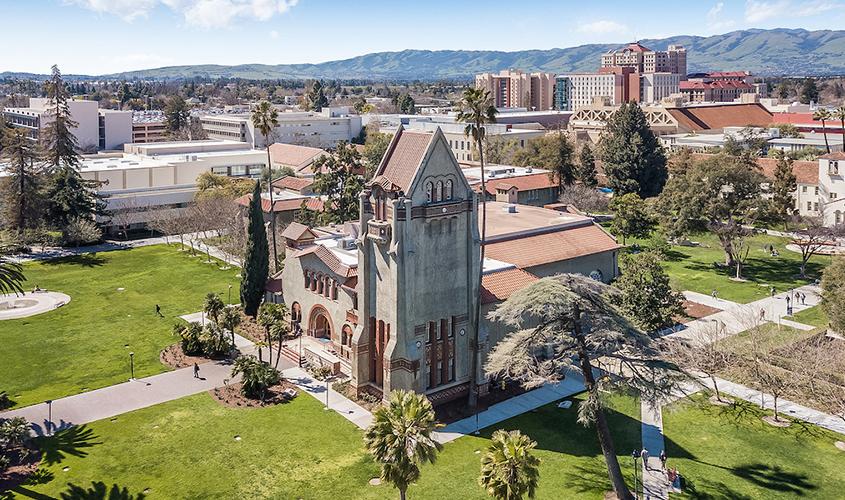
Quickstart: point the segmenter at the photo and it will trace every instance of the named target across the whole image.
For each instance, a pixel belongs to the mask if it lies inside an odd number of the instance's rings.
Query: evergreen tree
[[[87,218],[103,214],[105,205],[95,191],[102,183],[83,179],[78,170],[81,164],[78,141],[71,129],[77,127],[77,123],[71,119],[68,101],[70,94],[58,68],[55,64],[52,68],[52,76],[45,85],[49,106],[47,114],[49,121],[42,131],[41,138],[45,162],[52,175],[47,194],[50,206],[48,210],[50,223],[57,227],[63,228],[68,226],[71,220]]]
[[[530,140],[526,146],[514,154],[514,162],[521,166],[530,166],[550,170],[550,175],[558,184],[561,189],[565,186],[571,185],[575,179],[575,166],[573,162],[573,147],[565,135],[559,131],[557,134],[550,134]]]
[[[315,173],[313,190],[325,197],[324,208],[320,218],[323,223],[341,223],[359,219],[359,196],[363,188],[363,183],[359,174],[362,170],[361,155],[354,146],[341,142],[333,155],[324,156],[315,161],[313,167]]]
[[[651,251],[639,254],[623,256],[621,263],[621,276],[616,280],[615,284],[622,293],[619,298],[619,307],[639,327],[647,332],[654,332],[675,324],[675,317],[681,316],[684,312],[682,295],[671,288],[669,277],[660,264],[660,257]]]
[[[623,104],[609,119],[600,143],[602,164],[610,186],[616,194],[637,193],[643,198],[655,196],[661,192],[668,177],[665,156],[658,140],[652,131],[642,109],[635,103]]]
[[[592,150],[588,144],[585,144],[582,148],[579,154],[579,164],[577,172],[577,177],[585,186],[592,187],[598,186],[595,159]]]
[[[323,107],[327,107],[329,103],[328,99],[325,95],[322,83],[318,80],[315,80],[311,87],[306,95],[306,109],[320,112]]]
[[[265,287],[269,274],[269,250],[261,203],[260,183],[256,181],[249,207],[248,216],[247,238],[245,255],[240,292],[241,303],[245,313],[255,318],[264,295]]]
[[[818,102],[819,96],[819,91],[814,78],[806,78],[803,83],[800,91],[799,96],[800,102],[804,104],[808,104],[812,102]]]
[[[772,198],[770,202],[772,214],[776,220],[784,223],[785,230],[787,227],[789,217],[796,213],[795,200],[795,193],[797,190],[797,180],[793,170],[793,160],[781,152],[778,156],[777,162],[774,174],[774,180],[771,185]]]
[[[7,176],[0,180],[0,191],[2,198],[3,215],[10,228],[20,231],[37,226],[44,199],[43,194],[44,175],[34,145],[30,140],[25,131],[21,129],[13,129],[8,131],[0,131],[3,147],[0,151],[0,157],[8,161]]]
[[[609,207],[614,213],[614,217],[611,226],[611,232],[616,235],[622,236],[623,240],[623,245],[626,244],[627,237],[640,237],[645,238],[650,234],[655,224],[654,218],[652,217],[644,200],[635,193],[628,193],[623,195],[614,197],[611,201]]]
[[[190,111],[187,102],[180,95],[174,95],[169,98],[165,106],[164,112],[165,118],[165,126],[167,131],[171,134],[179,133],[183,129],[188,127],[190,122]]]

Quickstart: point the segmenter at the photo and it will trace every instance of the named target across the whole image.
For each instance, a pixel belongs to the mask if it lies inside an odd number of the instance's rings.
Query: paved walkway
[[[647,450],[649,454],[648,460],[642,460],[642,483],[643,493],[647,498],[665,500],[668,496],[668,481],[659,459],[659,455],[665,448],[663,432],[662,405],[654,405],[641,398],[641,415],[642,449]]]
[[[558,400],[572,396],[585,390],[582,376],[572,372],[565,380],[558,384],[549,384],[493,405],[476,416],[466,418],[448,425],[435,434],[435,439],[442,444],[452,441],[464,435],[471,434],[482,428],[488,427]],[[571,411],[578,411],[573,407]]]

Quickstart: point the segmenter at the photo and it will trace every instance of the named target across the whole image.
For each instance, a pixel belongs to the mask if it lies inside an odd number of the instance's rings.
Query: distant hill
[[[213,65],[193,65],[165,67],[97,76],[109,79],[180,79],[193,77],[263,79],[301,79],[305,78],[425,80],[470,78],[474,73],[512,68],[559,73],[594,71],[598,67],[600,55],[607,50],[625,45],[621,44],[592,44],[575,47],[510,52],[450,50],[431,51],[423,50],[372,53],[348,59],[314,64],[290,64],[280,65],[248,64],[231,66]],[[789,29],[749,29],[709,37],[689,36],[641,40],[644,46],[663,51],[669,44],[682,44],[688,49],[688,72],[711,70],[748,70],[757,75],[822,76],[845,74],[845,31]],[[0,77],[14,75],[14,73],[0,73]],[[92,77],[76,76],[85,80]]]

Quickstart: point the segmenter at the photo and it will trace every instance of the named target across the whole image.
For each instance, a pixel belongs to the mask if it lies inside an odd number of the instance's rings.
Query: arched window
[[[433,201],[433,186],[431,182],[426,183],[426,194],[427,202],[430,203]]]
[[[453,185],[452,180],[448,180],[446,181],[444,199],[449,200],[451,200],[453,196]]]
[[[317,279],[317,287],[316,292],[321,295],[324,293],[324,286],[325,282],[323,276],[319,275]]]
[[[443,182],[441,181],[437,181],[435,189],[434,198],[434,202],[438,202],[443,200]]]

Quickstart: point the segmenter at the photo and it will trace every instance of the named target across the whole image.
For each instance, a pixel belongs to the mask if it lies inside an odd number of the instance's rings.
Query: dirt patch
[[[761,419],[768,424],[777,427],[785,428],[790,426],[792,424],[787,420],[783,419],[775,420],[774,416],[766,416]]]
[[[266,340],[265,335],[265,330],[250,316],[245,314],[241,308],[239,311],[241,315],[241,322],[237,328],[236,326],[236,333],[256,343],[263,342]]]
[[[25,455],[21,460],[21,452],[25,449],[13,449],[9,455],[13,458],[10,466],[4,471],[0,473],[0,492],[10,490],[18,485],[27,484],[36,472],[41,462],[41,453],[32,447],[27,447]]]
[[[187,355],[183,352],[180,342],[167,347],[160,352],[160,361],[164,364],[174,369],[179,369],[193,366],[195,364],[203,364],[212,360],[208,358],[199,356],[191,356]]]
[[[474,410],[468,407],[466,398],[462,397],[452,401],[436,406],[435,409],[437,420],[445,424],[449,424],[474,415],[478,412],[484,411],[491,406],[510,398],[527,392],[522,386],[514,382],[509,382],[502,386],[501,384],[491,383],[488,394],[479,397],[477,408]]]
[[[269,388],[264,401],[248,398],[241,393],[241,388],[242,384],[240,382],[213,389],[208,391],[211,396],[222,405],[234,408],[251,408],[271,406],[289,402],[294,396],[290,396],[284,392],[292,389],[297,395],[301,392],[295,385],[283,379],[280,383]]]
[[[687,317],[682,322],[686,323],[698,319],[720,312],[721,309],[687,300],[686,299],[683,303],[684,310]]]

